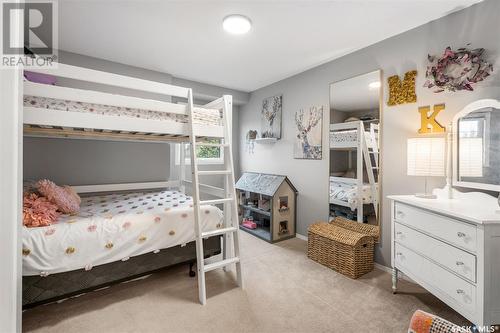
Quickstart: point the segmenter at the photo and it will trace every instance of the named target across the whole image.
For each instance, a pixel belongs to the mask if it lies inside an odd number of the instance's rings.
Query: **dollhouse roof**
[[[284,181],[286,181],[293,191],[297,193],[296,189],[285,175],[277,175],[257,173],[244,172],[236,184],[236,189],[243,191],[247,191],[261,194],[269,196],[274,196],[274,195]]]

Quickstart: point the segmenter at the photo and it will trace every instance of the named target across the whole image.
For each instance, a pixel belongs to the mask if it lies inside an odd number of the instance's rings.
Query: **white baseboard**
[[[391,273],[392,275],[392,268],[388,267],[378,263],[374,262],[374,267],[385,272]]]
[[[383,265],[375,262],[374,265],[374,267],[387,273],[392,274],[392,268]],[[398,271],[398,277],[405,280],[409,282],[415,283],[415,282],[403,273],[400,271]]]
[[[296,238],[306,241],[308,241],[308,237],[300,234],[296,233]]]

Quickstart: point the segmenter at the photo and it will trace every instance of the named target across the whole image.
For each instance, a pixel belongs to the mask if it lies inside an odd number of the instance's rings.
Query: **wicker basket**
[[[379,226],[361,223],[350,220],[339,216],[330,222],[331,223],[341,227],[357,232],[368,235],[373,237],[376,244],[379,240]]]
[[[308,232],[308,257],[317,262],[335,270],[347,276],[355,279],[373,270],[374,240],[372,236],[357,232],[332,223],[320,222],[310,226]]]

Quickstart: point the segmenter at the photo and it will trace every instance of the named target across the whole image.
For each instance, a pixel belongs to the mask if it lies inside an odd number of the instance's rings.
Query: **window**
[[[219,147],[199,146],[198,145],[196,153],[198,160],[199,164],[220,164],[224,163],[224,154],[223,150]],[[184,144],[185,154],[185,164],[188,165],[191,163],[190,152],[191,144]],[[180,165],[180,154],[181,144],[175,144],[175,161],[176,165]],[[219,143],[220,141],[216,139],[206,141],[209,143]]]
[[[484,177],[484,168],[490,167],[490,156],[491,152],[490,141],[490,129],[491,115],[489,110],[485,112],[474,112],[459,120],[458,126],[459,138],[459,147],[458,151],[459,161],[459,171],[460,177]]]
[[[484,119],[462,119],[459,123],[460,129],[459,134],[460,132],[460,137],[472,138],[476,138],[482,136],[482,134],[481,130],[484,126],[483,125]]]

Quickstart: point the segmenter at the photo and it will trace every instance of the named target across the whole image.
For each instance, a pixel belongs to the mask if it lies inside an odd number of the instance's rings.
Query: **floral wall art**
[[[442,56],[428,56],[429,65],[427,66],[425,88],[434,89],[434,93],[440,93],[445,91],[454,92],[463,90],[468,91],[473,91],[473,86],[487,78],[493,71],[493,65],[486,60],[483,48],[470,49],[465,47],[453,51],[451,47],[447,47]]]
[[[312,107],[307,110],[302,109],[296,112],[295,117],[295,122],[296,132],[294,148],[294,158],[299,159],[307,159],[322,160],[322,129],[323,107]]]
[[[282,106],[282,95],[272,96],[274,97],[265,98],[262,103],[261,120],[261,138],[274,138],[281,139]]]

